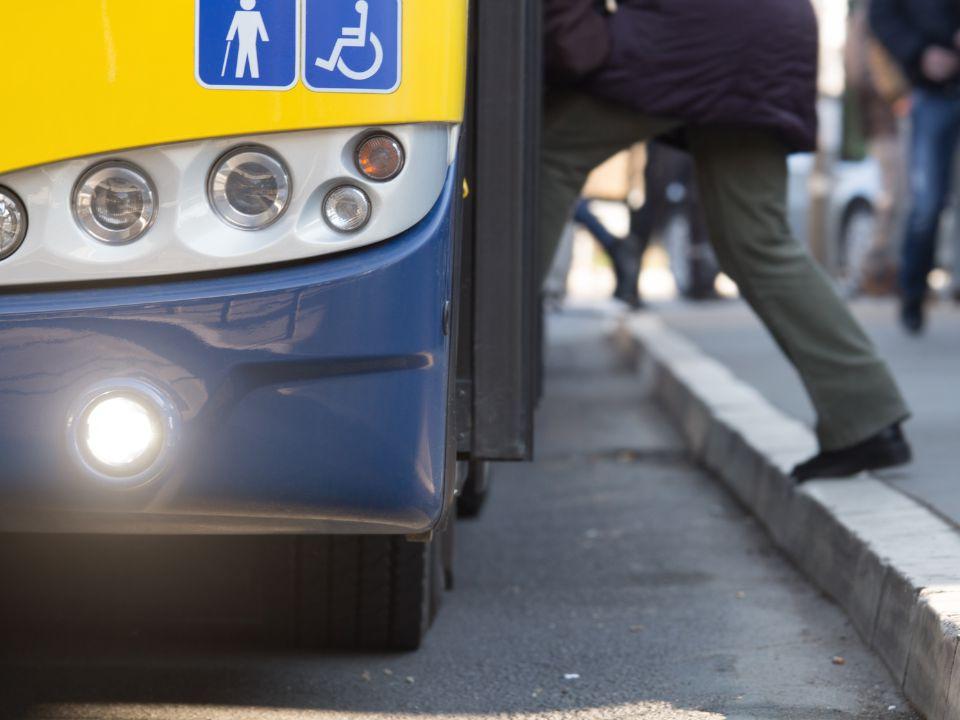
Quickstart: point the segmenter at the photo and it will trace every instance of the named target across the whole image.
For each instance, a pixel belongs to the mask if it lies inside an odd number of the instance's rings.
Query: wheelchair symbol
[[[344,27],[341,31],[341,37],[337,39],[330,57],[325,60],[319,57],[315,61],[316,67],[330,72],[335,68],[343,75],[353,81],[363,81],[372,78],[382,67],[384,56],[383,47],[380,40],[375,33],[369,32],[369,41],[373,48],[375,55],[373,64],[366,71],[356,71],[350,68],[343,59],[342,54],[345,48],[362,48],[367,45],[368,37],[367,29],[369,8],[367,0],[357,0],[355,8],[360,18],[359,27]]]

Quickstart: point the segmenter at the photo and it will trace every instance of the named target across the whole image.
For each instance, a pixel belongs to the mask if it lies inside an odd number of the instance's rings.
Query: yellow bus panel
[[[34,2],[5,3],[3,10],[5,35],[0,54],[5,64],[3,111],[0,115],[3,145],[0,155],[0,173],[64,159],[130,148],[215,137],[318,128],[434,121],[459,122],[463,114],[466,67],[467,0],[405,0],[402,4],[402,82],[392,94],[312,92],[301,82],[287,91],[205,89],[195,75],[195,0],[46,0]]]

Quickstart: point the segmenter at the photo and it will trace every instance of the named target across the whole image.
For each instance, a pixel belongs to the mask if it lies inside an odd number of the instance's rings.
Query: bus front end
[[[396,564],[402,536],[429,536],[451,503],[450,402],[455,246],[459,202],[458,141],[464,106],[467,20],[466,0],[370,0],[363,2],[176,0],[165,3],[104,3],[94,0],[8,7],[4,52],[21,70],[8,76],[7,97],[17,99],[0,120],[5,140],[0,169],[0,532],[13,533],[201,535],[381,536]]]

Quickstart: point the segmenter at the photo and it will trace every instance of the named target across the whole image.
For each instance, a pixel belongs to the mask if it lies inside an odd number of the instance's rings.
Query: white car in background
[[[788,214],[792,230],[799,239],[809,244],[815,235],[810,225],[814,206],[813,199],[819,195],[825,198],[822,248],[812,248],[813,253],[848,295],[856,294],[865,275],[864,270],[876,242],[878,202],[883,191],[880,164],[872,157],[854,161],[841,159],[842,125],[841,102],[834,98],[822,98],[819,106],[821,126],[822,170],[816,169],[816,156],[812,154],[796,154],[789,158]],[[957,187],[944,213],[937,250],[938,266],[942,269],[931,278],[934,290],[945,290],[951,273],[960,276],[960,201]],[[900,224],[887,250],[893,265],[898,265],[903,222],[907,219],[903,216],[896,220]],[[909,208],[903,207],[901,212],[906,213]]]
[[[836,160],[831,163],[829,157],[836,157],[828,151],[824,172],[816,171],[816,157],[812,154],[796,154],[789,158],[788,215],[792,230],[797,238],[808,244],[812,236],[812,214],[814,195],[822,193],[824,198],[823,248],[814,254],[847,293],[854,294],[864,274],[864,268],[874,244],[877,227],[877,202],[882,190],[880,166],[872,157],[857,161]]]

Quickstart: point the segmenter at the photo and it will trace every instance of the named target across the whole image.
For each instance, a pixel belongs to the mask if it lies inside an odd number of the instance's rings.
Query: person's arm
[[[873,33],[908,73],[915,76],[922,74],[921,61],[924,52],[931,42],[913,25],[908,6],[909,0],[872,0],[870,4],[870,22]]]
[[[231,25],[227,35],[226,40],[228,42],[232,41],[235,37],[238,30],[239,20],[239,13],[235,14]]]
[[[611,43],[606,19],[597,8],[596,0],[546,0],[544,6],[544,40],[545,62],[550,78],[572,80],[579,79],[600,67],[609,55]]]
[[[269,38],[263,17],[258,12],[258,30],[260,37],[263,42],[269,42]]]

